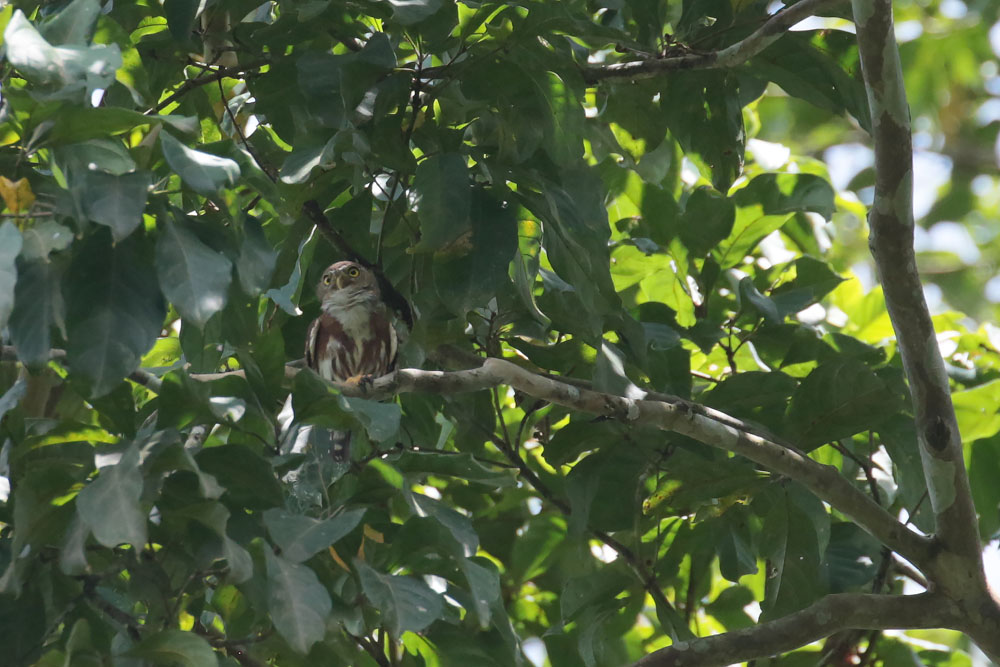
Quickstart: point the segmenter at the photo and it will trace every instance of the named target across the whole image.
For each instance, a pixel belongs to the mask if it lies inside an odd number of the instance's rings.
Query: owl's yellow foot
[[[359,387],[365,393],[372,385],[374,381],[374,376],[371,374],[357,374],[346,379],[343,383],[350,385]]]

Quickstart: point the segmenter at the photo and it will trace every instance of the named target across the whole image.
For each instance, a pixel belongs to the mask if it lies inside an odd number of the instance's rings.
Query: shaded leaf
[[[297,651],[303,654],[307,653],[312,645],[322,639],[325,634],[326,619],[333,607],[329,595],[313,571],[306,566],[291,562],[266,550],[268,605],[275,626],[283,638]]]
[[[184,227],[180,222],[164,221],[156,248],[156,265],[160,283],[166,296],[177,308],[184,319],[202,327],[216,313],[222,310],[225,306],[232,277],[232,264],[226,256],[213,250],[200,241],[196,235]]]
[[[355,561],[361,585],[365,595],[382,614],[382,623],[394,637],[399,637],[405,632],[420,632],[441,616],[444,609],[441,596],[429,588],[424,582],[410,577],[382,574],[373,569],[362,561]]]
[[[357,526],[365,512],[362,507],[344,512],[328,520],[319,520],[303,515],[292,514],[280,509],[270,509],[262,516],[272,538],[281,549],[281,555],[292,562],[303,562],[336,542],[352,531]]]
[[[110,235],[98,233],[86,238],[75,253],[65,277],[63,291],[67,307],[67,354],[73,375],[86,380],[94,397],[107,393],[123,378],[137,368],[142,357],[152,346],[160,330],[165,314],[164,304],[147,254],[139,242],[131,239],[112,247]]]
[[[149,661],[153,664],[168,667],[217,667],[218,662],[211,646],[205,639],[193,633],[175,629],[167,629],[146,637],[137,645],[125,652],[125,656]]]
[[[15,288],[18,274],[16,260],[22,246],[22,237],[16,226],[8,220],[0,224],[0,329],[5,327],[15,305]]]
[[[113,547],[123,543],[131,544],[136,551],[140,551],[145,547],[147,533],[146,516],[140,505],[143,481],[139,465],[138,447],[130,446],[116,464],[102,468],[97,477],[79,492],[76,502],[77,510],[81,519],[88,525],[98,542],[107,547]]]
[[[64,304],[61,289],[63,262],[47,262],[41,258],[19,263],[21,277],[14,292],[15,304],[9,323],[11,339],[17,350],[18,358],[29,367],[38,367],[48,361],[51,347],[51,329],[54,325],[64,330]]]
[[[160,140],[164,157],[172,170],[180,176],[184,183],[200,194],[208,196],[216,194],[225,187],[233,187],[240,175],[239,165],[232,160],[189,148],[176,139],[169,132],[160,132]]]

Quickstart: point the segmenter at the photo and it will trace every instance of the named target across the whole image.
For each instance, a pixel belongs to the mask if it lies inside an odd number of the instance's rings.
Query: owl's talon
[[[361,389],[364,394],[373,386],[375,376],[371,374],[358,374],[347,378],[344,382],[344,384],[355,386]]]

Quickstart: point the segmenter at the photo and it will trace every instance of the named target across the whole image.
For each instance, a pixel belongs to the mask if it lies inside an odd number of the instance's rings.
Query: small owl
[[[306,364],[326,380],[343,382],[384,375],[394,368],[397,354],[397,336],[380,293],[376,277],[371,270],[352,261],[340,261],[329,266],[323,273],[317,288],[317,295],[321,303],[321,314],[309,326],[305,343]],[[349,458],[349,432],[344,441],[344,436],[334,437],[334,456],[340,460]]]

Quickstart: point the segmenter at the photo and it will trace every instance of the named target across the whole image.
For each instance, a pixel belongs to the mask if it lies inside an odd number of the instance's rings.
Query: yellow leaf
[[[346,571],[350,573],[350,569],[348,566],[339,555],[332,545],[328,549],[333,560],[342,568]]]
[[[10,212],[16,214],[26,210],[30,207],[36,199],[26,178],[22,178],[17,181],[12,181],[5,177],[0,176],[0,195]]]
[[[384,543],[384,535],[374,529],[369,525],[365,524],[363,528],[364,536],[373,541],[380,544]]]

